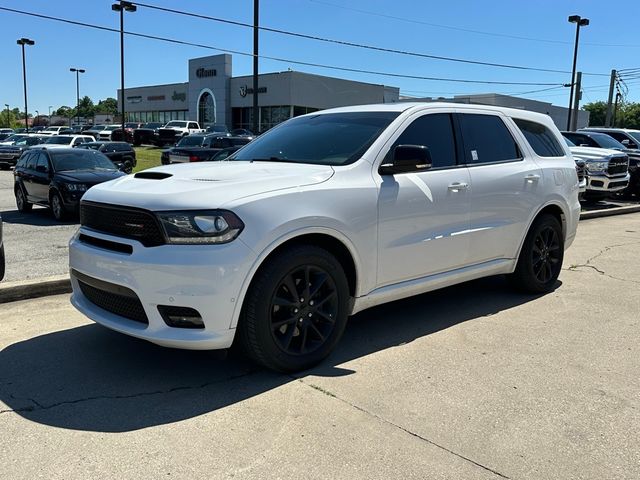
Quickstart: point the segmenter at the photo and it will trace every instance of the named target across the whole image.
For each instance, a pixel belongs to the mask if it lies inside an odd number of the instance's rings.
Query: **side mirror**
[[[578,145],[581,147],[589,147],[589,144],[587,144],[583,143],[583,144]]]
[[[623,139],[621,142],[624,146],[628,148],[631,142],[627,139]]]
[[[397,145],[393,151],[393,158],[392,163],[382,164],[379,168],[380,175],[392,175],[400,173],[407,173],[427,170],[432,167],[432,160],[428,147],[420,145]]]

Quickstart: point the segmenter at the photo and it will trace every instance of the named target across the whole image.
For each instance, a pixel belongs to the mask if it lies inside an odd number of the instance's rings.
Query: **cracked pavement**
[[[194,352],[165,349],[109,331],[90,322],[73,310],[66,295],[0,305],[0,479],[149,478],[286,478],[599,479],[636,479],[640,477],[640,385],[638,348],[640,312],[640,214],[581,221],[576,242],[567,253],[559,287],[547,296],[531,297],[510,292],[505,278],[486,279],[378,307],[354,316],[336,353],[318,368],[293,377],[260,370],[235,353]]]

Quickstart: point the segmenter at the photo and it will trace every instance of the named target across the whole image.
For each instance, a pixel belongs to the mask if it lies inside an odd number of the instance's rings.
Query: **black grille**
[[[165,244],[165,238],[157,219],[152,213],[144,210],[89,202],[81,202],[80,215],[81,225],[97,231],[140,241],[146,248]]]
[[[106,311],[139,323],[148,325],[148,319],[141,303],[135,292],[125,287],[113,284],[89,277],[74,270],[72,273],[76,279],[84,296],[92,303]]]
[[[623,174],[628,171],[628,157],[615,157],[610,160],[607,172],[610,175]]]

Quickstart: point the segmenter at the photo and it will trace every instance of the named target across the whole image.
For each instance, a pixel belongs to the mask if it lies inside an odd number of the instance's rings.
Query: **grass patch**
[[[156,147],[148,146],[143,147],[134,147],[136,154],[137,164],[133,171],[135,173],[143,170],[161,165],[161,160],[160,156],[163,149]]]

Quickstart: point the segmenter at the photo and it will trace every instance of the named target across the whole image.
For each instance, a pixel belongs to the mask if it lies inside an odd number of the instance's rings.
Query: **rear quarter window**
[[[514,121],[521,131],[536,154],[541,157],[560,157],[565,155],[564,151],[557,140],[554,134],[545,126],[539,123],[527,120],[513,118]]]
[[[465,163],[470,164],[479,164],[521,160],[522,157],[518,146],[502,119],[498,115],[480,114],[461,114],[459,117],[465,151]]]

